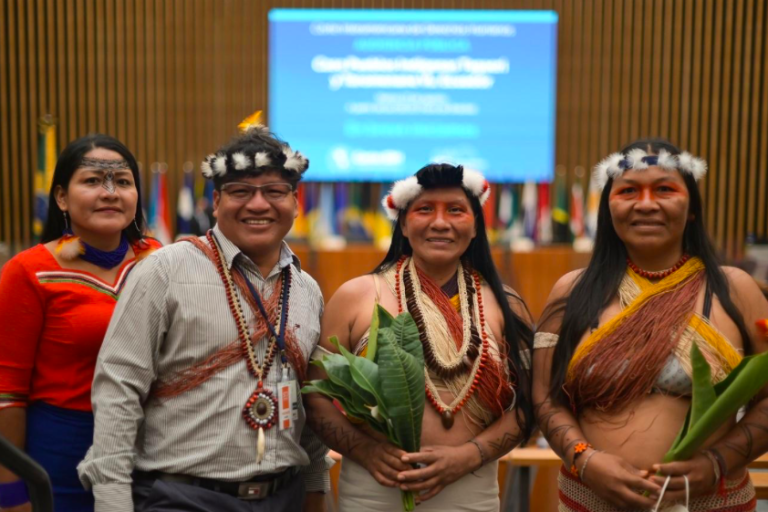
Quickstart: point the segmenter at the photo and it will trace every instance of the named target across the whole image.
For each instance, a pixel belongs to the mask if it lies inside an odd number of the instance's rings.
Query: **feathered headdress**
[[[281,169],[301,175],[309,168],[309,160],[299,152],[292,150],[286,143],[279,143],[280,151],[259,151],[251,154],[240,151],[227,153],[223,150],[206,156],[201,165],[201,170],[204,177],[208,179],[224,175],[228,172],[234,172],[251,171],[268,168],[273,169]],[[246,134],[253,132],[268,137],[273,137],[268,128],[261,123],[261,111],[257,111],[242,121],[238,126],[241,133]]]
[[[423,192],[424,188],[433,188],[424,183],[423,169],[415,175],[394,183],[388,195],[383,198],[382,205],[390,220],[396,220],[400,211],[405,210],[410,203]],[[464,168],[461,166],[455,167],[447,165],[435,165],[426,167],[433,171],[443,173],[454,172],[456,177],[456,186],[461,186],[473,196],[477,198],[482,206],[490,195],[490,185],[483,175],[476,171]],[[449,183],[442,183],[443,186]]]
[[[595,166],[593,174],[596,184],[602,189],[610,178],[616,178],[629,169],[637,171],[644,170],[654,165],[669,171],[676,170],[683,173],[692,175],[697,182],[707,173],[707,163],[702,159],[694,156],[687,152],[683,152],[678,155],[673,155],[662,148],[657,154],[651,154],[640,148],[635,148],[624,154],[616,152],[608,156]]]

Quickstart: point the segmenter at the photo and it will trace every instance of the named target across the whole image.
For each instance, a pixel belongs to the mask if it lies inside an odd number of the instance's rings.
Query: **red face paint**
[[[670,180],[665,180],[647,184],[641,184],[634,182],[618,185],[611,192],[609,199],[612,201],[658,201],[666,199],[687,198],[689,193],[686,188],[675,182]]]
[[[474,216],[469,206],[464,204],[453,201],[429,200],[417,200],[407,212],[406,218],[419,222],[432,222],[439,218],[447,222],[464,224],[463,223],[474,224]]]

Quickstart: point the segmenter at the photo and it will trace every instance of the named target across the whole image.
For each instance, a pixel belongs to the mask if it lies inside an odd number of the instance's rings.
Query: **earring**
[[[68,216],[67,211],[62,211],[65,226],[65,230],[63,231],[67,232],[69,231],[69,227]]]
[[[133,221],[135,228],[139,235],[142,235],[142,232],[138,225],[136,221],[136,218],[134,218]]]

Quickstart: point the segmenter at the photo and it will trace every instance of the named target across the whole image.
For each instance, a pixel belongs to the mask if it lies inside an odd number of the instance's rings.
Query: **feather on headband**
[[[405,210],[410,203],[423,192],[424,188],[419,182],[417,176],[410,176],[408,178],[395,182],[392,187],[389,194],[383,198],[382,205],[389,219],[393,221],[397,219],[400,211]],[[475,197],[477,197],[481,205],[485,203],[490,195],[490,185],[483,175],[476,171],[469,169],[463,168],[461,185]]]
[[[636,148],[624,154],[616,152],[608,156],[595,166],[593,173],[593,178],[600,189],[604,188],[610,178],[616,178],[628,170],[640,171],[653,166],[657,166],[668,171],[677,170],[682,173],[689,174],[698,182],[707,172],[707,164],[703,159],[695,157],[688,152],[683,152],[678,155],[673,155],[663,149],[659,151],[658,155],[647,153],[644,149]]]
[[[309,168],[309,160],[299,152],[292,149],[286,144],[281,143],[281,151],[261,151],[250,154],[239,151],[228,154],[222,151],[206,156],[201,165],[201,172],[205,178],[210,179],[219,176],[224,176],[227,172],[256,170],[269,168],[276,169],[283,169],[301,175]],[[271,138],[270,130],[261,123],[261,111],[257,111],[238,125],[239,130],[243,133],[256,132]]]

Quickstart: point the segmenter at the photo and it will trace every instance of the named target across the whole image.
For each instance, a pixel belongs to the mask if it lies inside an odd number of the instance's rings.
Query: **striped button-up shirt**
[[[244,481],[260,474],[279,472],[293,466],[303,466],[307,491],[325,491],[330,487],[325,457],[327,450],[310,430],[305,428],[305,413],[299,399],[299,416],[292,429],[280,430],[277,425],[266,431],[266,452],[262,463],[257,463],[257,433],[245,423],[240,411],[258,384],[241,359],[200,385],[171,399],[151,398],[152,385],[198,363],[239,337],[221,279],[211,260],[190,242],[180,242],[156,251],[135,268],[117,304],[98,359],[92,393],[95,422],[94,443],[78,469],[82,482],[94,490],[97,512],[132,512],[131,475],[133,469],[179,474],[230,481]],[[269,296],[283,268],[291,265],[292,283],[289,300],[288,327],[294,329],[306,361],[318,342],[323,299],[317,283],[301,269],[297,258],[284,243],[278,263],[265,279],[255,264],[215,226],[214,231],[230,269],[236,263],[264,298]],[[275,392],[281,375],[278,357],[263,384]],[[243,312],[249,325],[255,318],[238,290]],[[268,342],[264,339],[255,347],[259,361],[263,361]]]

